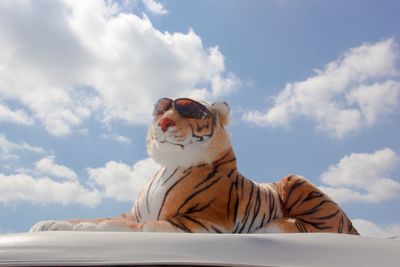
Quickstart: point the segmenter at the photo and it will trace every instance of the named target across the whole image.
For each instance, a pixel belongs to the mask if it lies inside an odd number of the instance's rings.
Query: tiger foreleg
[[[128,215],[123,215],[118,217],[110,218],[88,219],[67,220],[63,221],[57,221],[53,220],[45,221],[40,221],[35,224],[31,227],[30,232],[49,231],[140,231],[142,226],[134,220]]]
[[[72,231],[100,231],[123,232],[137,232],[141,231],[142,225],[143,224],[127,219],[123,219],[120,218],[116,219],[106,220],[98,223],[88,222],[81,222],[77,224],[73,227]]]
[[[72,231],[72,230],[74,226],[72,223],[65,221],[61,221],[49,220],[47,221],[40,221],[36,223],[30,228],[30,232],[53,231]]]
[[[88,220],[78,220],[56,221],[40,221],[32,226],[29,232],[52,231],[92,231],[135,232],[192,232],[192,231],[196,232],[196,229],[190,229],[185,227],[184,225],[173,220],[162,220],[139,223],[130,218],[116,217],[118,218],[112,218]]]
[[[141,230],[143,232],[185,232],[184,230],[172,224],[171,222],[163,220],[160,220],[156,221],[152,221],[143,223]]]
[[[141,227],[141,224],[132,221],[119,219],[113,220],[105,220],[100,222],[88,221],[82,221],[78,223],[74,223],[69,221],[40,221],[32,226],[29,232],[52,231],[140,231]]]
[[[263,227],[255,231],[255,233],[298,233],[307,232],[307,231],[304,225],[301,221],[294,218],[283,218],[281,219],[277,219],[272,221]]]

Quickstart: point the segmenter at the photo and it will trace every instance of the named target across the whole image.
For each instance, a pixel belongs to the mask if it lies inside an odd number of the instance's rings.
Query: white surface
[[[66,265],[149,264],[179,264],[237,266],[319,266],[386,266],[400,266],[400,241],[346,235],[324,234],[189,234],[155,233],[75,232],[39,232],[7,235],[0,235],[0,266],[55,266]]]

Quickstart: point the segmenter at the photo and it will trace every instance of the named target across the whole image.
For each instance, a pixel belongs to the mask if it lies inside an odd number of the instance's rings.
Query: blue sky
[[[240,170],[246,176],[259,182],[273,182],[290,173],[300,173],[328,193],[343,206],[361,232],[367,235],[384,237],[400,235],[400,166],[399,118],[400,96],[399,1],[308,1],[280,0],[258,1],[158,1],[151,0],[113,1],[0,1],[0,233],[27,231],[37,220],[88,217],[114,216],[129,210],[139,190],[156,166],[146,155],[144,140],[153,104],[160,97],[196,96],[211,101],[223,100],[230,104],[232,121],[229,127]]]

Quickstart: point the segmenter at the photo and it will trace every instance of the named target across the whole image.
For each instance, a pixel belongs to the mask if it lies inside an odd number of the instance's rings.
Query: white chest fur
[[[179,168],[166,168],[160,170],[154,178],[148,183],[139,197],[136,204],[136,208],[137,208],[140,215],[140,221],[153,221],[159,219],[159,215],[167,193],[170,188],[174,185],[182,174],[183,170]]]

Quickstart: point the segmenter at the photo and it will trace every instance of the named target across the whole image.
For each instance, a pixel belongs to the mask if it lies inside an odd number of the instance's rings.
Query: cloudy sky
[[[232,108],[232,121],[229,127],[240,170],[246,176],[260,182],[273,182],[290,173],[301,174],[328,193],[342,205],[359,230],[366,235],[383,237],[400,236],[400,114],[400,22],[398,1],[352,1],[286,0],[221,1],[89,0],[84,1],[4,0],[0,2],[0,233],[27,231],[37,220],[113,216],[129,210],[141,187],[158,166],[146,155],[144,140],[147,126],[150,122],[153,104],[158,98],[188,96],[212,101],[226,100]]]

